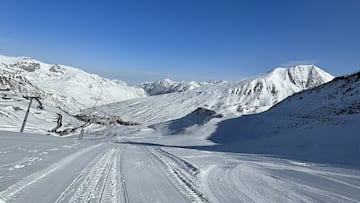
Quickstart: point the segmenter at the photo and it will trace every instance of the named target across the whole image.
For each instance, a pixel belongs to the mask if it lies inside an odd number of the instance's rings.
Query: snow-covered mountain
[[[217,112],[227,116],[236,116],[260,112],[265,110],[289,96],[297,92],[318,86],[333,79],[333,76],[312,65],[301,65],[290,68],[277,68],[264,74],[254,77],[236,82],[224,82],[216,84],[202,86],[194,89],[183,92],[179,92],[148,97],[106,105],[97,108],[97,111],[105,112],[112,115],[117,115],[124,119],[143,124],[153,124],[180,118],[190,113],[199,107],[203,107]],[[94,110],[88,110],[89,113]]]
[[[360,72],[354,74],[335,78],[330,82],[315,88],[295,94],[276,105],[266,112],[254,115],[243,116],[239,118],[227,120],[220,123],[215,131],[209,139],[224,146],[220,148],[232,151],[251,153],[272,154],[283,156],[292,159],[299,159],[307,161],[324,162],[331,162],[351,164],[360,164],[360,138],[359,134],[360,128],[359,124],[360,120]]]
[[[33,130],[38,131],[46,131],[54,128],[59,113],[63,116],[63,126],[74,127],[80,124],[72,115],[79,112],[79,110],[97,105],[106,104],[136,98],[147,96],[147,93],[143,89],[129,86],[120,81],[106,79],[94,74],[87,73],[79,69],[67,66],[54,64],[47,64],[32,58],[26,57],[9,57],[0,55],[0,111],[1,129],[13,130],[17,131],[20,127],[23,118],[29,101],[23,97],[35,96],[39,98],[34,103],[31,110],[28,125],[33,126]],[[42,107],[38,108],[41,102]]]
[[[143,89],[129,86],[122,81],[106,79],[94,74],[87,73],[79,69],[67,66],[55,64],[47,64],[28,57],[8,57],[0,55],[0,66],[1,76],[3,81],[2,88],[6,88],[19,87],[17,88],[25,94],[24,90],[28,87],[20,87],[24,82],[26,86],[35,86],[35,88],[43,91],[37,94],[44,94],[65,103],[71,103],[76,108],[84,108],[93,106],[121,101],[146,96],[146,94]],[[37,90],[31,90],[32,92]]]
[[[272,111],[278,114],[283,114],[289,116],[293,116],[305,118],[315,119],[326,118],[324,117],[330,118],[334,116],[357,114],[360,114],[360,72],[352,74],[338,77],[329,83],[325,84],[313,89],[296,94],[283,101],[282,103],[274,107]]]
[[[143,88],[148,94],[152,96],[154,95],[167,94],[167,93],[182,92],[189,90],[190,90],[206,85],[213,84],[217,84],[222,82],[224,81],[209,81],[205,82],[191,81],[180,81],[182,82],[173,81],[169,79],[164,79],[154,82],[146,82],[139,85],[139,87]]]

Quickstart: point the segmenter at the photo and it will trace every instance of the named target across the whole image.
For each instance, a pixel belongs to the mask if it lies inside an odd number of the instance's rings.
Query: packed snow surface
[[[350,165],[319,164],[315,162],[306,162],[283,158],[265,156],[260,154],[233,153],[202,148],[206,146],[212,147],[207,141],[193,135],[154,136],[151,130],[125,127],[86,135],[82,141],[75,138],[61,138],[50,136],[0,132],[0,201],[5,202],[160,202],[319,202],[360,202],[360,169]]]

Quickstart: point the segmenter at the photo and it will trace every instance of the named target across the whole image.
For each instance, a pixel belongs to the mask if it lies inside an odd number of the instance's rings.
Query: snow
[[[189,128],[194,127],[199,125],[203,125],[208,122],[212,119],[218,118],[222,118],[224,116],[220,114],[218,114],[214,111],[208,109],[202,108],[198,108],[189,114],[185,116],[182,118],[162,123],[151,125],[148,127],[151,128],[156,129],[156,131],[160,131],[162,135],[172,135],[181,133],[183,134]]]
[[[41,100],[44,108],[37,108],[39,104],[35,100],[29,118],[27,133],[0,131],[0,202],[227,202],[360,202],[360,140],[358,135],[360,116],[360,78],[359,73],[335,78],[314,66],[300,65],[288,69],[278,68],[261,75],[239,81],[208,84],[184,91],[134,99],[87,109],[83,113],[103,114],[142,124],[133,126],[97,126],[93,124],[85,129],[83,139],[74,136],[60,137],[42,134],[55,126],[54,120],[59,110],[50,95]],[[56,81],[47,88],[26,80],[27,76],[16,78],[23,82],[22,88],[10,89],[0,103],[0,129],[17,131],[18,127],[14,123],[21,123],[28,101],[19,94],[33,91],[45,96],[51,88],[56,88]],[[54,66],[50,74],[69,86],[76,84],[82,85],[88,81],[77,78],[82,72],[72,71],[64,78],[64,66]],[[20,57],[12,58],[0,56],[0,60],[9,64],[25,61],[27,73],[47,77],[41,63],[40,67],[31,63],[39,63],[35,59]],[[62,110],[64,118],[62,129],[84,124]],[[79,101],[68,105],[83,105],[86,101]],[[3,63],[1,68],[8,69]],[[118,82],[120,86],[126,85]]]
[[[1,149],[7,150],[9,154],[0,154],[0,199],[4,202],[67,202],[71,201],[110,202],[140,202],[144,201],[157,202],[244,202],[248,201],[261,202],[297,202],[301,201],[310,202],[316,201],[335,202],[358,202],[360,198],[360,173],[359,169],[350,165],[340,166],[328,164],[308,163],[257,154],[231,153],[211,150],[192,145],[193,137],[186,137],[179,135],[160,137],[149,137],[149,131],[139,131],[129,129],[126,133],[130,140],[124,142],[123,137],[104,135],[96,138],[91,135],[86,135],[84,140],[27,134],[0,132]],[[44,158],[16,171],[6,169],[23,158],[28,151],[34,152],[27,156],[38,156],[43,152],[48,152]],[[175,146],[181,139],[186,146]],[[60,150],[53,151],[54,147]]]

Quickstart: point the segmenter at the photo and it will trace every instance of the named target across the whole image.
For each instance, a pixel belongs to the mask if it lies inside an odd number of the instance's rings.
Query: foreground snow
[[[151,137],[151,130],[128,128],[122,131],[131,136],[125,136],[111,132],[95,135],[86,135],[84,140],[79,140],[72,138],[59,138],[48,136],[0,132],[0,202],[157,202],[297,202],[301,201],[348,202],[360,202],[360,169],[355,167],[314,164],[306,163],[283,159],[267,157],[262,155],[230,153],[200,150],[190,146],[174,147],[176,143],[189,144],[193,143],[204,144],[189,136]]]

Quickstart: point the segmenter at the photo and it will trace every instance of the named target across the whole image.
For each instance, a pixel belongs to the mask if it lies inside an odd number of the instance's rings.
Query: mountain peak
[[[272,78],[272,80],[287,80],[291,83],[303,88],[312,88],[319,85],[320,84],[327,82],[333,79],[335,77],[330,74],[324,71],[318,67],[314,65],[298,65],[290,67],[286,68],[284,67],[279,67],[272,70],[262,75],[262,77],[267,78]]]

